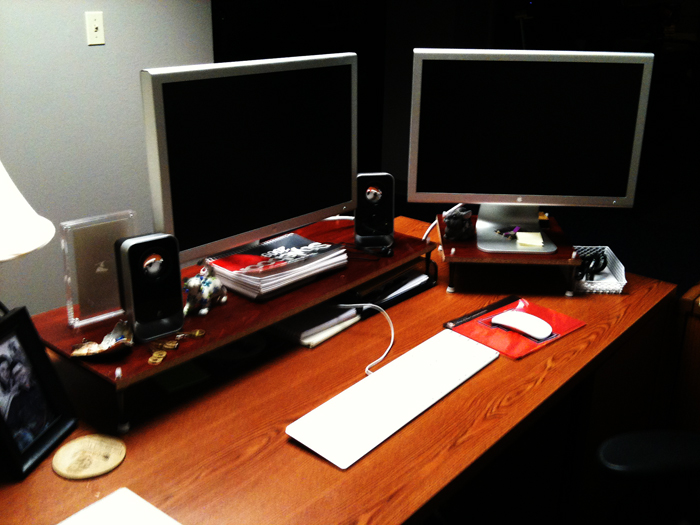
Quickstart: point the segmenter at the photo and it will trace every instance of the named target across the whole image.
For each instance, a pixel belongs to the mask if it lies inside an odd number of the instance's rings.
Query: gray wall
[[[210,0],[0,0],[0,158],[15,183],[35,210],[58,226],[60,222],[129,209],[136,211],[138,233],[149,233],[153,229],[147,169],[139,74],[142,68],[213,62],[213,50]],[[0,300],[10,308],[25,305],[33,315],[65,304],[64,268],[58,233],[48,246],[24,257],[0,265]],[[89,47],[86,42],[84,11],[103,11],[106,45]]]

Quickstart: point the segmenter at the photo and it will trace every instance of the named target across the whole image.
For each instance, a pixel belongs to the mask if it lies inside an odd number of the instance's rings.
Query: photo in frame
[[[100,321],[124,315],[120,302],[117,269],[114,248],[117,239],[134,236],[136,230],[134,210],[128,210],[60,223],[61,245],[64,259],[67,302],[68,325],[77,328]]]
[[[0,461],[6,463],[9,471],[19,478],[25,478],[77,425],[77,420],[73,415],[69,400],[46,352],[45,347],[38,334],[25,307],[8,310],[0,302]]]

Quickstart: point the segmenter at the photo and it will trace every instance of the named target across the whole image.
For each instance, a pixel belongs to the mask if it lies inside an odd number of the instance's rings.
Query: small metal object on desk
[[[189,332],[182,332],[175,335],[175,339],[179,340],[191,337],[194,338],[200,338],[204,336],[206,332],[201,329],[197,329]]]
[[[167,350],[174,350],[178,348],[179,344],[178,340],[169,340],[165,341],[158,341],[150,343],[150,347],[152,351]]]
[[[167,352],[163,350],[158,350],[160,351],[155,351],[148,360],[148,363],[152,365],[158,365],[164,360],[167,355]]]
[[[205,335],[205,331],[201,329],[197,329],[190,332],[182,332],[175,334],[174,339],[159,341],[152,342],[150,346],[152,350],[173,350],[177,348],[179,344],[179,341],[188,338],[200,338]]]
[[[197,329],[189,332],[182,332],[175,335],[175,339],[173,339],[162,341],[151,342],[150,347],[152,354],[148,361],[149,364],[153,365],[157,365],[161,363],[167,354],[167,352],[178,348],[180,340],[182,340],[190,337],[195,338],[200,338],[205,335],[205,331],[201,329]]]

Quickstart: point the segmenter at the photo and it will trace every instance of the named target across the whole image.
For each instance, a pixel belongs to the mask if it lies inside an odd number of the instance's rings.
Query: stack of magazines
[[[313,278],[321,273],[347,266],[347,252],[341,244],[325,244],[311,241],[294,233],[290,233],[264,242],[244,250],[208,259],[218,277],[226,287],[251,299],[265,299],[284,292],[290,288]]]

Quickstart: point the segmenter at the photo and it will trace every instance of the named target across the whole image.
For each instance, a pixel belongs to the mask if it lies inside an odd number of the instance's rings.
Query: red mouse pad
[[[585,325],[585,323],[569,316],[538,305],[518,297],[512,296],[480,310],[466,315],[448,322],[444,326],[498,351],[502,354],[514,359],[519,359],[568,334]],[[540,340],[508,328],[492,324],[491,319],[498,314],[510,310],[521,311],[535,316],[547,322],[552,328],[552,333],[549,337]]]

